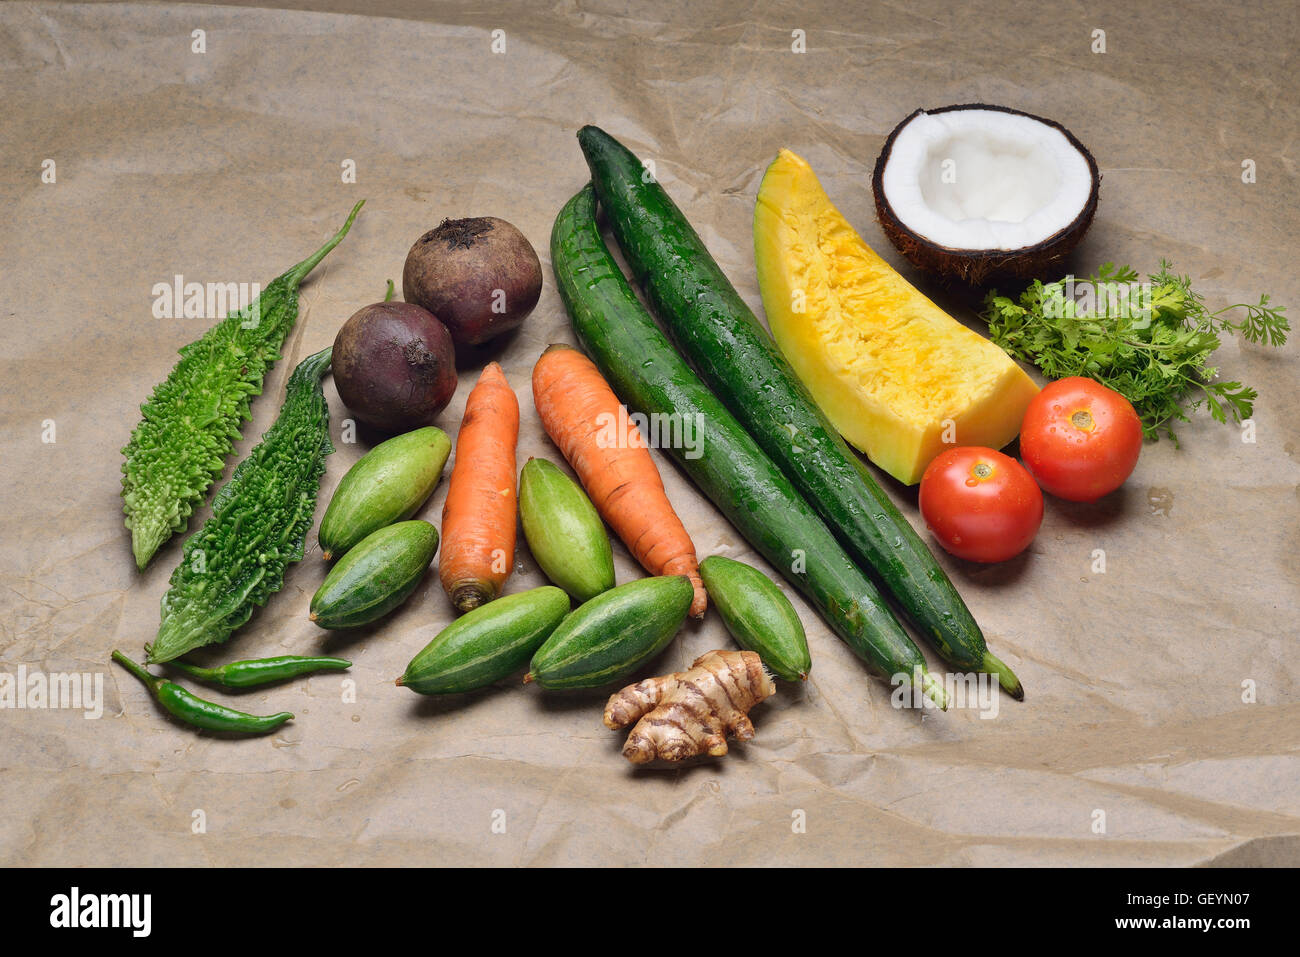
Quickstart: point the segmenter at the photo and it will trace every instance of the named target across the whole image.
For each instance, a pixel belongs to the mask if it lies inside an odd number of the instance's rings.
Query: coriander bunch
[[[988,322],[991,338],[1013,357],[1033,363],[1049,377],[1086,376],[1121,393],[1133,403],[1148,438],[1157,439],[1162,431],[1178,445],[1173,422],[1189,420],[1189,414],[1205,404],[1216,421],[1249,419],[1258,392],[1238,381],[1219,381],[1218,368],[1211,363],[1224,335],[1238,335],[1250,342],[1283,346],[1290,328],[1282,307],[1272,307],[1266,294],[1256,304],[1238,303],[1208,313],[1201,296],[1192,290],[1189,277],[1176,275],[1167,261],[1143,283],[1133,268],[1105,262],[1094,276],[1082,281],[1070,277],[1048,283],[1036,280],[1015,300],[992,291],[986,296],[982,316]]]

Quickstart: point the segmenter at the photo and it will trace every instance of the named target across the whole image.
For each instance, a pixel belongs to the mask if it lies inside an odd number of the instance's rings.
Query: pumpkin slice
[[[808,163],[784,148],[767,170],[758,193],[754,222],[754,241],[760,291],[773,336],[801,380],[840,433],[881,468],[905,484],[917,483],[929,462],[951,444],[1002,448],[1016,437],[1027,405],[1039,389],[1026,373],[997,346],[948,315],[902,277],[864,242],[829,200]]]

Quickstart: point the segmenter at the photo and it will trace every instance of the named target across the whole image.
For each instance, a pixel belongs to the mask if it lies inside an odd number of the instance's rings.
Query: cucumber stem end
[[[946,711],[949,704],[948,697],[942,681],[931,673],[927,671],[922,671],[920,677],[920,685],[923,694],[941,710]]]
[[[1017,701],[1024,701],[1024,691],[1020,681],[1007,665],[986,649],[980,669],[983,672],[997,676],[1000,685],[1005,690]]]

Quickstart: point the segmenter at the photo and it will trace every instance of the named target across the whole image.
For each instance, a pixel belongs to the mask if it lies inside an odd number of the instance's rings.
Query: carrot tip
[[[689,611],[690,616],[698,620],[703,618],[707,610],[708,601],[702,583],[696,586],[694,596]]]

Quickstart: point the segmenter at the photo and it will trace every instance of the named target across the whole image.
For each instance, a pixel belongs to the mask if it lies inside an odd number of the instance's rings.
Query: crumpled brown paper
[[[997,650],[1025,682],[1024,704],[1001,697],[997,715],[903,711],[797,596],[815,658],[811,678],[754,709],[757,737],[724,759],[675,770],[634,770],[618,755],[623,736],[601,726],[602,694],[550,697],[512,682],[474,697],[430,701],[391,686],[408,661],[452,616],[434,575],[389,621],[356,634],[328,635],[306,620],[307,602],[325,573],[316,544],[266,608],[210,660],[317,651],[351,656],[355,701],[335,674],[220,699],[257,713],[291,709],[298,719],[267,739],[219,740],[171,723],[108,655],[115,646],[136,654],[157,629],[158,603],[184,538],[174,537],[144,574],[135,572],[119,509],[120,455],[144,397],[211,320],[154,318],[155,282],[265,282],[323,242],[358,197],[369,199],[354,230],[303,288],[303,312],[245,430],[241,456],[274,418],[294,362],[330,343],[341,322],[397,278],[409,243],[445,216],[498,215],[520,226],[546,262],[551,218],[587,176],[573,133],[586,121],[602,125],[647,159],[751,305],[759,307],[749,231],[755,188],[769,158],[784,145],[810,160],[834,202],[884,256],[903,265],[874,224],[868,174],[888,130],[916,107],[978,100],[1009,105],[1063,121],[1094,151],[1104,175],[1098,220],[1073,260],[1081,271],[1111,259],[1151,270],[1167,256],[1216,307],[1267,293],[1294,308],[1296,97],[1281,67],[1298,40],[1294,5],[1277,0],[1202,22],[1116,1],[1068,10],[1034,3],[762,6],[571,3],[545,14],[529,4],[419,6],[399,1],[351,7],[405,18],[202,6],[10,4],[0,6],[1,273],[5,280],[0,671],[103,675],[103,717],[39,708],[0,711],[0,862],[11,864],[1159,864],[1300,862],[1300,707],[1297,703],[1297,416],[1295,349],[1224,346],[1222,372],[1260,388],[1253,438],[1201,416],[1172,442],[1149,445],[1125,489],[1092,507],[1053,501],[1030,553],[995,568],[942,559]],[[499,355],[524,409],[518,456],[558,459],[530,404],[529,369],[547,342],[573,340],[548,268],[541,305]],[[663,479],[699,550],[762,563],[665,456]],[[729,639],[716,615],[686,629],[655,669],[673,671]],[[329,461],[322,502],[365,446],[337,441],[345,412],[327,380],[338,450]],[[966,299],[903,271],[978,329]],[[478,366],[470,366],[441,424],[454,433]],[[524,550],[511,589],[544,580]],[[918,526],[914,492],[889,485]],[[620,581],[641,573],[617,545]],[[1243,161],[1254,160],[1257,182],[1242,183]],[[442,489],[421,514],[438,521]]]

